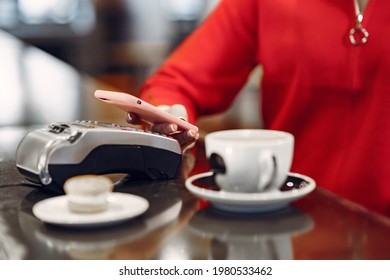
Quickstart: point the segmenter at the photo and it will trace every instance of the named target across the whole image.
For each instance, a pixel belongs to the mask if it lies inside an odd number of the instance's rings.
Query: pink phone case
[[[184,130],[190,130],[198,131],[198,127],[195,126],[181,119],[161,110],[154,106],[132,95],[126,93],[101,90],[97,90],[94,95],[97,98],[109,104],[115,105],[117,107],[127,112],[131,112],[136,114],[143,120],[147,122],[155,124],[162,123],[173,123],[178,125],[179,129]]]

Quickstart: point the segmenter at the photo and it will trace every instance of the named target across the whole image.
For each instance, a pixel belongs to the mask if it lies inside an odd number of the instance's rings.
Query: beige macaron
[[[64,186],[64,190],[68,198],[68,206],[71,211],[81,213],[96,213],[101,212],[106,210],[108,205],[108,198],[109,194],[113,191],[113,182],[107,177],[99,175],[81,175],[79,176],[71,177],[65,182]]]

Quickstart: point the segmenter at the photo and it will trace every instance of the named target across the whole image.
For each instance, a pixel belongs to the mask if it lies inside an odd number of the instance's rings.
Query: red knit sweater
[[[292,171],[312,176],[320,186],[368,207],[372,210],[390,215],[390,165],[390,37],[386,30],[390,23],[390,0],[370,0],[364,15],[363,25],[369,33],[368,43],[361,46],[353,46],[348,39],[349,29],[355,25],[355,13],[353,0],[308,0],[302,1],[280,0],[224,0],[192,35],[170,56],[157,72],[147,80],[142,90],[142,98],[156,104],[166,104],[181,103],[188,108],[191,123],[199,116],[222,111],[228,108],[255,65],[262,64],[264,74],[261,82],[262,118],[266,128],[291,132],[296,138],[295,154]]]

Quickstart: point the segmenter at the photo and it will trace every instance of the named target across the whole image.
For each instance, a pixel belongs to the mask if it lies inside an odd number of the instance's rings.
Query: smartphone
[[[101,90],[97,90],[94,95],[97,98],[109,104],[111,104],[127,112],[131,112],[137,114],[138,117],[142,119],[142,120],[151,124],[168,123],[173,123],[177,125],[180,130],[193,130],[198,133],[198,127],[187,122],[166,112],[161,110],[155,106],[147,102],[132,95],[127,93],[110,91]]]

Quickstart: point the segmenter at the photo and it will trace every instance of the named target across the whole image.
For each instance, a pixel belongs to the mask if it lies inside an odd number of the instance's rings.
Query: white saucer
[[[188,190],[196,196],[212,203],[214,207],[227,211],[240,212],[266,212],[278,210],[287,206],[291,202],[301,198],[315,189],[316,185],[314,180],[307,176],[295,173],[289,173],[286,185],[293,184],[297,184],[296,181],[303,183],[299,188],[293,189],[286,191],[277,190],[264,193],[238,193],[228,192],[221,190],[213,190],[197,186],[195,181],[209,177],[211,178],[214,174],[213,172],[207,172],[192,176],[186,180],[185,184]],[[291,184],[288,180],[291,179]]]
[[[106,211],[91,214],[77,213],[73,212],[68,209],[68,203],[66,195],[59,196],[43,200],[34,205],[33,209],[33,214],[39,219],[44,222],[57,225],[69,227],[88,227],[103,226],[117,223],[139,216],[147,210],[149,206],[149,202],[143,198],[135,195],[123,193],[112,193],[108,199],[109,203]]]

